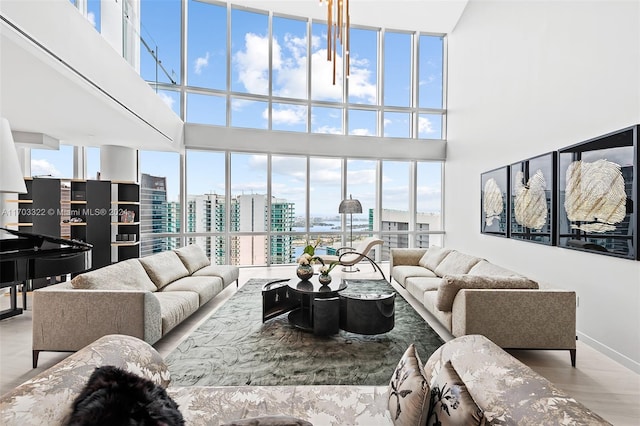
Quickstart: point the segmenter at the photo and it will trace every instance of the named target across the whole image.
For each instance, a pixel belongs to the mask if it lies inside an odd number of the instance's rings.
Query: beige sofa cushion
[[[209,259],[203,249],[199,246],[195,244],[191,244],[184,247],[179,248],[174,250],[187,269],[190,275],[196,271],[211,264]]]
[[[406,288],[407,284],[406,282],[408,278],[413,277],[430,277],[434,278],[437,276],[432,271],[426,268],[420,266],[410,265],[401,265],[397,266],[394,266],[391,272],[392,278],[396,280],[401,285]]]
[[[223,288],[224,288],[233,282],[238,280],[239,276],[239,267],[232,265],[209,265],[194,272],[192,276],[211,276],[218,277],[222,279]]]
[[[515,272],[494,264],[489,262],[486,260],[482,260],[474,265],[468,273],[470,275],[493,276],[507,276],[518,277],[523,276]]]
[[[445,275],[442,279],[441,285],[437,291],[436,308],[442,311],[451,311],[454,299],[460,289],[538,289],[538,285],[536,282],[524,277],[503,277],[485,276],[463,275]]]
[[[419,266],[425,267],[432,271],[435,271],[437,267],[445,258],[452,250],[450,249],[446,249],[436,246],[430,246],[427,251],[418,262]]]
[[[411,277],[407,278],[405,287],[409,293],[413,296],[418,300],[422,300],[425,291],[435,291],[439,288],[442,278],[433,276],[435,277]]]
[[[199,306],[202,306],[222,291],[223,287],[222,279],[218,277],[206,276],[197,277],[195,276],[188,276],[179,279],[163,287],[161,292],[182,291],[191,291],[196,292],[199,296]]]
[[[189,272],[178,256],[174,251],[166,251],[138,259],[155,285],[159,289],[172,282],[178,279],[189,275]]]
[[[88,272],[78,275],[71,280],[71,285],[77,289],[127,290],[140,290],[153,292],[158,290],[149,277],[138,259],[129,259]]]
[[[158,292],[154,293],[160,303],[162,327],[162,334],[164,337],[165,334],[192,314],[199,308],[199,295],[191,291],[170,291],[166,292]]]
[[[483,259],[456,251],[451,251],[440,263],[435,270],[436,275],[442,277],[448,274],[467,274],[473,266]]]

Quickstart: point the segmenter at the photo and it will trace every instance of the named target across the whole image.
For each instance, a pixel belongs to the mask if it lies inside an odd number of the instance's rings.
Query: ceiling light
[[[327,5],[327,60],[333,62],[333,85],[336,84],[337,45],[338,40],[343,47],[345,52],[344,59],[346,62],[346,74],[348,78],[350,73],[349,58],[350,43],[349,42],[350,17],[349,8],[349,0],[319,0],[321,7],[325,2]]]

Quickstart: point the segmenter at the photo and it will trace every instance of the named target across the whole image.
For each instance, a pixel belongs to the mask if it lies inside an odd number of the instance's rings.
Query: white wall
[[[480,234],[480,173],[635,124],[640,123],[640,3],[629,1],[561,1],[477,1],[471,0],[449,39],[449,76],[447,161],[445,168],[445,196],[446,246],[477,255],[530,276],[546,286],[575,290],[578,295],[577,325],[580,339],[636,371],[640,371],[640,262],[489,236]]]

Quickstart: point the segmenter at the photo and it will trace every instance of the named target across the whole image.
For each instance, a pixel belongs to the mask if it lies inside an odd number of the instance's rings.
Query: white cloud
[[[163,102],[169,106],[169,108],[173,109],[173,105],[175,101],[174,98],[173,98],[166,94],[162,92],[158,92],[158,96],[160,97]]]
[[[342,132],[340,128],[332,127],[333,126],[324,125],[314,129],[314,133],[331,134],[342,134]]]
[[[269,67],[268,55],[269,51],[268,46],[268,38],[251,33],[245,34],[245,50],[241,50],[235,53],[234,57],[234,61],[238,70],[238,79],[250,93],[261,94],[267,94],[268,90],[268,65]]]
[[[96,23],[95,14],[92,12],[88,12],[87,17],[88,21],[90,22],[92,26],[96,27]]]
[[[277,107],[272,110],[272,122],[279,124],[286,124],[290,125],[295,124],[302,123],[306,122],[307,116],[307,108],[300,106],[291,106],[289,107]]]
[[[375,183],[376,173],[376,169],[372,169],[368,170],[364,170],[352,171],[348,172],[347,180],[350,185],[372,184]]]
[[[209,51],[208,53],[207,51],[204,57],[198,57],[194,62],[194,70],[195,74],[199,75],[202,73],[202,69],[208,67],[210,55]]]
[[[383,126],[386,127],[387,125],[391,125],[392,124],[392,120],[388,119],[385,118],[383,121]]]
[[[356,129],[352,129],[354,130],[350,131],[350,134],[354,135],[365,136],[370,136],[372,135],[369,130],[370,129],[363,128],[360,128]]]
[[[55,177],[56,176],[60,176],[61,172],[51,163],[44,159],[31,159],[31,176],[46,176],[50,175]]]
[[[429,134],[431,133],[435,133],[435,130],[431,122],[428,118],[424,117],[419,117],[418,121],[419,133],[425,133]]]
[[[272,64],[273,72],[273,94],[278,96],[302,99],[307,98],[307,37],[299,37],[286,33],[281,41],[274,37],[272,46],[273,52]],[[268,37],[250,33],[246,33],[244,48],[234,54],[234,64],[237,70],[238,80],[250,93],[267,94],[269,72]],[[342,99],[342,57],[338,54],[336,65],[336,85],[333,84],[333,63],[327,60],[327,51],[320,37],[313,36],[312,41],[312,52],[311,63],[312,95],[314,99],[338,101]],[[352,58],[349,86],[351,96],[363,99],[370,103],[376,103],[376,85],[369,81],[374,75],[368,68],[370,64],[368,60]]]

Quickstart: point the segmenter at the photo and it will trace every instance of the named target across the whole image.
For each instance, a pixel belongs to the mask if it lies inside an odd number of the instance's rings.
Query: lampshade
[[[0,117],[0,193],[25,193],[27,192],[14,141],[12,135],[8,120]]]
[[[342,201],[339,206],[339,213],[353,214],[354,213],[362,213],[362,207],[360,202],[356,199],[352,199],[352,197],[350,194],[350,198]]]

